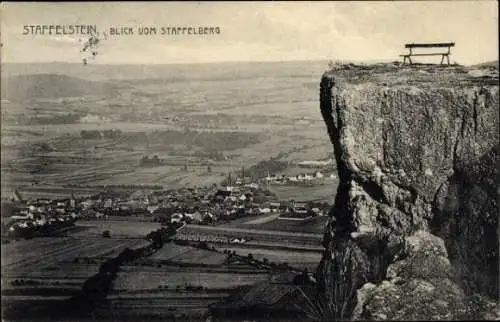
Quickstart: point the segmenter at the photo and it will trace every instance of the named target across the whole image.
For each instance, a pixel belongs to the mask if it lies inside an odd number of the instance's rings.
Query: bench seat
[[[403,57],[418,56],[432,56],[445,55],[445,56],[450,54],[446,53],[421,53],[419,54],[403,54],[399,56]]]
[[[450,49],[456,45],[452,42],[448,43],[419,43],[417,44],[413,43],[409,44],[405,44],[405,48],[409,49],[409,54],[402,54],[398,56],[404,57],[403,63],[405,65],[407,58],[411,66],[412,62],[411,57],[424,56],[442,56],[441,63],[442,65],[446,57],[447,64],[449,65],[450,63],[449,57],[450,53]],[[420,53],[413,53],[412,50],[417,48],[447,48],[447,52]]]

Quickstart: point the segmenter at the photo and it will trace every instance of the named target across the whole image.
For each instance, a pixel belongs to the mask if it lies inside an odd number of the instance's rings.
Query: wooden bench
[[[409,54],[404,54],[399,56],[404,57],[403,64],[406,64],[406,60],[408,59],[410,66],[412,63],[411,57],[418,56],[442,56],[441,63],[442,65],[446,56],[448,66],[450,63],[449,58],[451,47],[455,47],[455,43],[419,43],[421,44],[412,43],[410,44],[405,44],[405,48],[409,48]],[[413,48],[447,48],[447,52],[427,53],[413,53]]]

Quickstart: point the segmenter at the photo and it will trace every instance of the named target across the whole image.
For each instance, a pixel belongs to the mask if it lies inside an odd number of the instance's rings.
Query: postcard
[[[203,2],[1,2],[1,272],[2,321],[325,321],[358,320],[500,320],[499,289],[498,155],[499,150],[498,3],[494,1],[445,1]]]

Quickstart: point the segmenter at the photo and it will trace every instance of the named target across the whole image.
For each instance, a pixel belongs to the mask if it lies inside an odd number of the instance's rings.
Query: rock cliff
[[[498,300],[499,225],[498,220],[499,177],[497,173],[499,148],[499,98],[498,67],[479,68],[456,66],[403,66],[396,64],[358,66],[352,65],[337,65],[323,75],[320,88],[320,107],[334,150],[340,182],[324,240],[325,255],[318,268],[319,285],[325,289],[334,277],[327,277],[334,257],[342,253],[341,247],[352,244],[357,254],[357,305],[353,317],[376,319],[417,319],[458,318],[464,316],[457,313],[468,295],[479,293]]]

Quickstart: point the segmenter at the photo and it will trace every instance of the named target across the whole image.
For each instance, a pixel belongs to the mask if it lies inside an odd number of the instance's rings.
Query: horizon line
[[[358,59],[330,59],[323,58],[319,59],[301,59],[293,60],[295,59],[287,60],[253,60],[231,61],[217,61],[195,62],[175,62],[153,63],[141,63],[137,62],[125,63],[127,62],[119,63],[88,63],[88,65],[154,65],[177,65],[200,64],[220,64],[243,63],[280,63],[303,62],[333,62],[338,61],[347,62],[389,62],[397,60],[383,59],[370,59],[366,60]],[[0,64],[58,64],[56,63],[65,64],[71,64],[78,65],[83,63],[81,62],[59,61],[31,61],[22,62],[16,61],[6,62],[4,61]]]
[[[279,60],[253,60],[231,61],[217,61],[195,62],[173,62],[151,63],[144,63],[134,62],[129,63],[125,62],[121,63],[104,63],[94,62],[87,65],[104,66],[161,66],[184,65],[197,65],[220,64],[254,64],[277,63],[318,62],[327,62],[327,63],[339,61],[343,63],[366,63],[370,64],[399,62],[401,60],[385,58],[387,59],[342,59],[334,58],[336,59],[319,58],[317,59],[301,59]],[[42,65],[55,64],[80,65],[83,62],[59,61],[36,61],[28,62],[11,61],[9,62],[1,61],[0,65],[12,65],[16,64],[20,65],[25,64],[38,64]],[[497,59],[485,60],[478,62],[466,64],[461,64],[456,62],[458,65],[469,66],[498,62],[498,57]]]

